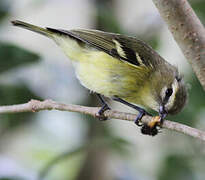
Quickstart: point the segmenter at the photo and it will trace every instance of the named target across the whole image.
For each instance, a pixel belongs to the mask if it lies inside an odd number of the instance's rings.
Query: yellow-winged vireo
[[[103,104],[102,107],[98,113],[99,118],[104,119],[103,113],[110,108],[109,107],[102,96],[108,97],[114,100],[122,103],[136,109],[139,113],[135,121],[136,125],[142,125],[141,133],[155,136],[158,132],[157,125],[162,123],[167,114],[175,114],[181,111],[186,102],[187,96],[187,91],[182,77],[179,73],[177,68],[166,61],[148,45],[142,41],[134,37],[95,30],[79,29],[66,31],[68,30],[48,28],[43,28],[20,21],[12,21],[13,25],[21,27],[44,35],[54,40],[62,49],[67,56],[72,60],[77,77],[83,86],[96,93]],[[150,127],[146,124],[141,124],[140,121],[143,115],[148,114],[145,110],[137,105],[152,109],[159,112],[160,119],[160,123],[157,123]]]

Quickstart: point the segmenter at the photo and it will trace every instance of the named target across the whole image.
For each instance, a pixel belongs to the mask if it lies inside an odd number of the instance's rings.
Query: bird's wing
[[[149,46],[142,41],[137,39],[136,38],[123,35],[105,32],[100,31],[96,30],[90,30],[82,29],[66,31],[66,30],[47,28],[50,31],[62,34],[67,35],[75,39],[83,42],[99,50],[103,51],[112,56],[118,59],[126,62],[130,64],[138,67],[143,66],[150,67],[148,66],[153,66],[153,62],[152,64],[153,59],[156,55],[154,50]]]

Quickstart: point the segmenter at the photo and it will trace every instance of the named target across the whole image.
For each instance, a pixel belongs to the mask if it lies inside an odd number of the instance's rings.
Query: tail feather
[[[49,37],[51,37],[53,33],[54,32],[52,32],[47,29],[37,26],[31,24],[16,20],[10,22],[15,26],[22,27],[22,28],[30,30],[46,36]]]

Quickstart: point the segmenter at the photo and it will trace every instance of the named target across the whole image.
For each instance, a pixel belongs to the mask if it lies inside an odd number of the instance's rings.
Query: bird
[[[102,103],[102,107],[96,115],[100,120],[105,120],[104,111],[111,110],[105,99],[105,97],[124,104],[138,111],[139,112],[135,120],[135,124],[142,127],[141,132],[147,135],[154,136],[158,134],[158,130],[166,116],[179,113],[183,108],[187,101],[187,90],[183,76],[179,73],[178,68],[170,64],[163,58],[150,46],[138,38],[121,34],[89,29],[77,29],[69,30],[50,28],[48,27],[44,28],[37,26],[18,20],[13,20],[12,24],[41,34],[53,40],[63,51],[67,57],[71,60],[74,67],[77,78],[83,86],[92,92],[96,93]],[[153,124],[152,126],[141,122],[142,117],[147,114],[150,115],[145,109],[151,109],[159,113],[160,120]]]

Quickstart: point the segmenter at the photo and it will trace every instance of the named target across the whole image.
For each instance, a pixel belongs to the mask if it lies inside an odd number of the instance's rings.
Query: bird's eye
[[[172,88],[168,88],[165,93],[166,93],[166,97],[170,97],[172,95],[173,91],[173,89]]]

